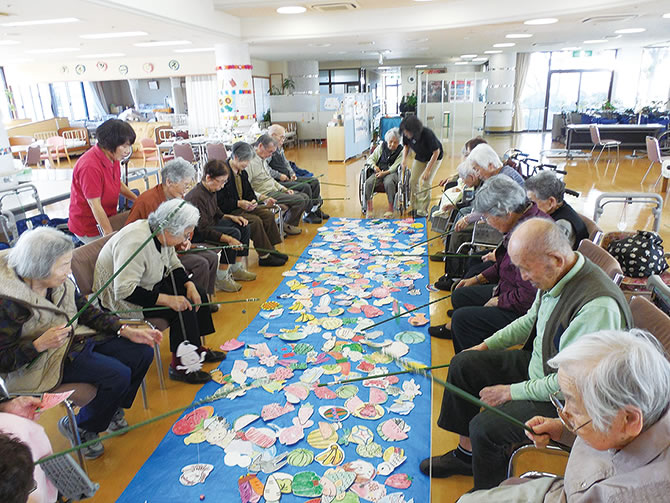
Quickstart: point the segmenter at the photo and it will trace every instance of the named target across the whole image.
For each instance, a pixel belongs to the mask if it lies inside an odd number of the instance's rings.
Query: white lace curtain
[[[206,130],[214,128],[219,126],[219,120],[217,94],[217,80],[216,75],[202,75],[198,76],[186,76],[186,96],[188,112],[189,134],[205,134]]]
[[[515,73],[514,96],[513,101],[514,105],[513,126],[512,131],[524,131],[525,127],[523,111],[521,104],[521,97],[524,89],[528,74],[531,54],[529,53],[517,53],[516,58]]]

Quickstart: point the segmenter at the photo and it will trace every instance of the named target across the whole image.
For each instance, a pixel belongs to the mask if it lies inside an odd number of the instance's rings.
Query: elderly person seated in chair
[[[367,213],[370,214],[373,209],[373,201],[374,191],[383,187],[387,197],[388,203],[388,210],[384,213],[384,217],[388,217],[393,216],[395,195],[396,195],[398,182],[398,169],[401,165],[403,148],[401,144],[402,137],[399,128],[392,128],[386,132],[384,141],[380,144],[377,147],[366,161],[364,169],[370,170],[370,176],[366,179],[365,186],[365,199],[367,202]]]
[[[161,342],[162,334],[156,330],[135,328],[123,324],[119,318],[89,305],[71,325],[67,325],[84,306],[87,301],[77,293],[76,286],[69,277],[74,246],[71,239],[61,232],[51,228],[40,227],[23,233],[13,248],[0,252],[0,373],[4,374],[7,387],[11,393],[30,394],[47,392],[68,383],[89,383],[97,388],[96,397],[78,412],[77,423],[82,441],[95,441],[99,433],[109,429],[115,431],[127,426],[122,409],[130,407],[153,358],[153,344]],[[105,450],[99,441],[83,449],[84,456],[90,459],[99,457]],[[68,420],[66,416],[59,421],[59,430],[72,441]]]
[[[284,229],[287,235],[296,235],[302,232],[299,226],[302,215],[311,205],[310,197],[303,193],[294,191],[282,185],[273,179],[266,165],[279,144],[269,135],[265,134],[259,137],[253,145],[255,154],[252,158],[246,170],[248,181],[261,202],[265,202],[269,206],[276,204],[284,205],[289,207],[284,216]]]
[[[315,177],[311,176],[307,177],[302,176],[298,176],[287,159],[283,147],[286,131],[284,127],[278,124],[274,124],[268,128],[268,133],[277,143],[277,148],[268,161],[268,170],[272,177],[286,188],[303,193],[309,197],[310,202],[303,220],[308,223],[322,223],[323,219],[328,219],[329,215],[324,213],[321,208],[323,204],[321,197],[321,186],[319,180]]]
[[[527,421],[536,415],[557,417],[551,402],[551,395],[559,389],[555,372],[547,363],[584,335],[601,330],[618,330],[632,327],[632,315],[622,292],[603,270],[578,252],[573,251],[560,228],[549,218],[533,218],[519,225],[509,239],[508,254],[512,265],[520,270],[523,278],[538,288],[537,297],[528,312],[471,349],[454,355],[450,363],[448,382],[521,421]],[[442,401],[438,427],[459,434],[459,446],[443,455],[424,460],[420,466],[422,472],[433,477],[447,477],[457,474],[472,475],[476,489],[493,488],[505,479],[510,454],[515,447],[526,440],[523,430],[489,411],[473,405],[445,390]]]
[[[588,238],[589,234],[584,222],[576,211],[564,200],[565,188],[565,183],[558,178],[556,174],[550,171],[542,171],[525,181],[525,188],[529,199],[536,203],[539,209],[551,216],[564,231],[573,248],[576,249],[581,241]]]
[[[94,276],[94,288],[98,290],[129,260],[127,265],[99,295],[100,304],[109,311],[129,311],[136,318],[143,318],[142,308],[165,307],[151,312],[150,317],[164,318],[170,325],[170,349],[173,359],[168,371],[171,379],[196,384],[207,382],[211,379],[208,373],[200,370],[203,361],[212,362],[225,360],[225,353],[202,347],[201,337],[215,332],[209,305],[198,306],[206,296],[205,292],[188,277],[176,254],[175,247],[181,244],[193,233],[199,217],[199,211],[189,203],[175,198],[163,203],[145,220],[138,220],[120,230],[105,243],[98,256]],[[137,250],[141,250],[135,257],[131,257]]]
[[[503,234],[503,241],[492,253],[494,260],[490,266],[482,272],[471,278],[461,280],[453,289],[452,296],[453,313],[451,323],[428,328],[430,335],[439,338],[453,339],[456,353],[478,344],[491,335],[527,312],[535,297],[536,289],[529,281],[523,279],[521,271],[512,263],[507,251],[509,239],[513,230],[521,223],[531,218],[548,216],[537,208],[536,204],[527,199],[525,191],[508,177],[501,175],[488,179],[474,198],[474,211],[484,216],[488,224]]]
[[[558,368],[558,381],[561,397],[556,394],[553,399],[560,419],[537,416],[527,422],[537,435],[526,434],[540,447],[546,446],[550,439],[565,444],[573,443],[564,478],[541,477],[516,485],[505,485],[486,491],[478,491],[462,497],[458,502],[469,503],[499,501],[525,503],[594,502],[616,501],[627,502],[667,502],[670,485],[670,366],[663,348],[649,333],[634,329],[629,332],[603,331],[583,336],[548,362],[552,368]]]

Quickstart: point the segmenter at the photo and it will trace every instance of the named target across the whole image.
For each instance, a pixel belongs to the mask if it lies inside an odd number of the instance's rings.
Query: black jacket
[[[227,182],[222,189],[217,192],[217,203],[219,207],[224,214],[229,214],[238,208],[237,203],[241,199],[251,201],[257,199],[255,193],[250,185],[247,173],[243,170],[239,173],[242,181],[242,195],[238,194],[237,188],[235,182],[235,178],[232,170],[228,164],[231,174]]]

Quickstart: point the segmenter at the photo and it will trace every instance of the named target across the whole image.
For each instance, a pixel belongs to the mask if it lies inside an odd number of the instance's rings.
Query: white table
[[[0,191],[0,211],[10,211],[16,215],[21,215],[28,211],[39,209],[45,206],[69,199],[71,190],[72,169],[33,169],[30,181],[20,182],[18,186],[12,189]],[[158,175],[158,169],[148,170],[141,168],[129,168],[129,180],[148,177]],[[36,198],[32,187],[38,192]],[[121,176],[125,175],[124,169]]]

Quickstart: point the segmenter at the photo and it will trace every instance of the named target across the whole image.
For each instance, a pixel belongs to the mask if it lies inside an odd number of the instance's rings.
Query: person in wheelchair
[[[369,214],[373,209],[373,200],[374,192],[383,189],[387,196],[389,206],[388,211],[384,213],[384,217],[392,216],[394,209],[394,201],[398,184],[398,169],[402,160],[401,134],[399,128],[391,128],[385,135],[384,141],[380,143],[366,162],[361,176],[365,176],[364,194],[365,212]]]
[[[525,186],[528,198],[537,204],[538,208],[552,217],[565,233],[573,248],[576,249],[581,241],[588,238],[589,234],[585,224],[577,212],[564,200],[565,188],[565,183],[561,180],[552,171],[542,171],[525,181]]]

